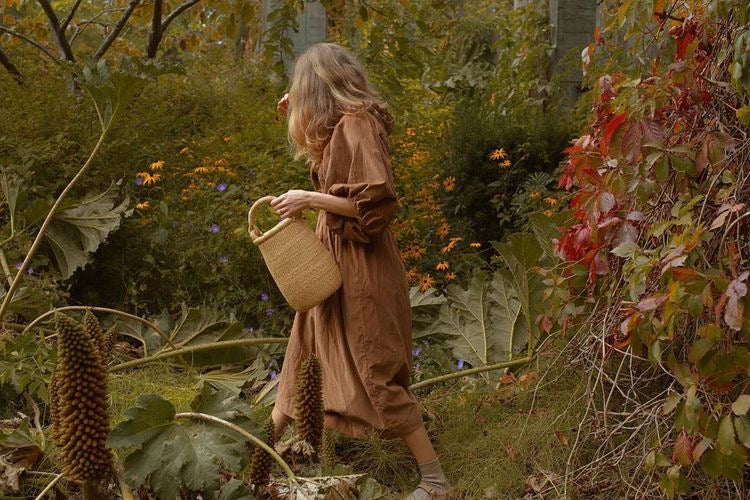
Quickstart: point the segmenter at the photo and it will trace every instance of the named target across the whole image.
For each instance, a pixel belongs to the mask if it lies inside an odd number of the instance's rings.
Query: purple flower
[[[32,274],[34,270],[33,271],[33,267],[29,266],[29,268],[27,270],[27,274],[31,275]]]
[[[420,363],[418,362],[416,362],[414,366],[414,367],[415,370],[419,370],[420,367]]]
[[[215,234],[219,232],[220,230],[220,226],[217,224],[212,224],[210,230],[211,232]]]
[[[265,311],[266,316],[270,317],[273,316],[274,312],[273,308],[267,308]]]
[[[222,192],[224,192],[227,188],[227,184],[225,183],[221,183],[216,186],[217,191]]]
[[[270,374],[270,378],[271,380],[275,380],[277,378],[277,374],[276,370],[271,370]]]
[[[422,339],[422,344],[424,345],[428,345],[428,340],[426,339]]]
[[[224,256],[223,256],[219,258],[219,262],[223,264],[228,264],[229,260],[228,257]]]
[[[416,346],[418,347],[412,349],[412,354],[414,358],[418,357],[422,350],[420,346]]]
[[[252,333],[254,331],[254,327],[251,325],[246,328],[246,330],[247,332]]]
[[[265,292],[261,292],[260,296],[260,300],[263,301],[268,301],[269,299],[269,295]]]
[[[18,271],[21,268],[22,264],[22,262],[20,261],[15,264],[15,267]]]
[[[457,362],[457,368],[458,370],[462,370],[464,367],[464,360],[460,359]]]
[[[135,185],[138,186],[142,186],[144,182],[143,178],[141,176],[137,175],[135,179]]]

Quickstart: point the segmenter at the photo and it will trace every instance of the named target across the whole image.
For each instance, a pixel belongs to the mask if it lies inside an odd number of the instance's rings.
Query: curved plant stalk
[[[175,418],[191,418],[203,420],[223,426],[232,430],[238,433],[251,442],[262,449],[272,457],[279,465],[287,476],[290,484],[299,488],[300,486],[294,473],[290,467],[278,453],[259,438],[253,435],[236,425],[214,416],[202,413],[192,412],[176,413]]]
[[[53,217],[57,212],[66,196],[82,176],[89,168],[101,147],[109,129],[109,123],[107,126],[103,126],[100,136],[97,142],[85,163],[60,194],[48,213],[39,231],[15,276],[8,290],[0,307],[0,321],[1,323],[9,307],[13,297],[33,258],[41,244],[44,235]]]
[[[410,391],[437,383],[458,378],[469,375],[500,369],[526,364],[534,360],[534,356],[528,356],[528,357],[484,366],[460,371],[424,380],[409,386]]]
[[[57,474],[52,480],[40,493],[36,498],[35,500],[42,500],[47,493],[51,490],[58,481],[62,478],[62,474]]]
[[[229,347],[233,347],[249,345],[276,344],[284,344],[288,342],[288,339],[283,337],[268,337],[262,338],[240,339],[210,343],[174,349],[164,352],[160,352],[150,356],[136,359],[115,365],[109,368],[109,372],[115,372],[171,357],[200,352]]]
[[[254,401],[254,405],[258,405],[278,384],[280,380],[280,377],[278,377],[272,381],[263,388],[256,397]]]
[[[158,333],[171,349],[177,349],[168,336],[155,324],[143,318],[123,311],[103,307],[83,306],[63,306],[65,307],[55,308],[42,314],[26,326],[21,333],[23,335],[34,326],[45,318],[53,314],[58,311],[71,310],[85,310],[89,309],[93,311],[105,312],[136,320],[151,328]],[[48,339],[55,336],[57,334],[52,334],[44,338]]]
[[[124,467],[123,467],[122,463],[114,450],[110,450],[112,465],[112,471],[121,494],[122,500],[136,500],[136,499],[131,489],[124,480],[122,472]]]

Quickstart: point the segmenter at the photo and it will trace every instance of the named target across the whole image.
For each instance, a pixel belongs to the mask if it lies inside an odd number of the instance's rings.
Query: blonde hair
[[[319,164],[326,146],[337,123],[344,114],[368,111],[380,120],[388,134],[391,132],[393,121],[385,102],[369,82],[363,66],[343,47],[333,43],[318,43],[308,48],[297,60],[294,67],[289,94],[288,132],[295,159],[307,157],[308,162]]]

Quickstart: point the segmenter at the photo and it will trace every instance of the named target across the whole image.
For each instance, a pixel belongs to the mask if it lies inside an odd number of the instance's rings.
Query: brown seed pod
[[[106,360],[105,354],[106,346],[106,340],[100,324],[91,310],[92,309],[86,309],[83,320],[83,329],[89,338],[93,340],[96,346],[102,360]]]
[[[253,451],[251,459],[250,482],[254,487],[256,493],[268,486],[270,475],[274,460],[269,454],[257,446]],[[265,429],[267,436],[266,444],[273,448],[275,443],[274,433],[275,427],[272,418],[266,424]]]
[[[50,413],[52,433],[53,439],[57,440],[60,432],[60,413],[58,391],[60,390],[58,377],[54,373],[50,379],[48,390],[50,402]]]
[[[335,445],[336,443],[336,438],[333,429],[328,427],[324,427],[322,439],[321,464],[326,467],[333,467],[337,462],[337,458]]]
[[[301,364],[298,370],[296,388],[296,398],[297,428],[301,439],[306,441],[312,446],[316,453],[319,453],[324,423],[324,413],[322,385],[322,370],[319,358],[312,352]]]
[[[57,390],[57,431],[53,431],[55,439],[61,449],[63,473],[67,479],[81,481],[105,478],[110,472],[110,455],[104,444],[104,440],[93,440],[88,437],[96,434],[105,436],[109,431],[109,422],[106,400],[106,370],[102,363],[97,342],[88,335],[93,328],[93,324],[89,323],[89,331],[84,330],[81,325],[68,316],[58,313],[56,317],[56,323],[58,335],[58,365],[55,375]]]

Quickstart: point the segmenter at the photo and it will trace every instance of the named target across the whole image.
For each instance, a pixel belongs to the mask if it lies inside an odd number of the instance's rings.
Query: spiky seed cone
[[[103,351],[102,353],[103,361],[106,365],[111,359],[112,352],[117,339],[117,335],[113,326],[104,334]]]
[[[297,425],[300,438],[306,441],[312,446],[316,453],[319,453],[324,423],[324,412],[322,386],[322,371],[319,358],[312,352],[301,364],[298,370],[296,388],[296,410],[298,418]]]
[[[48,388],[48,392],[50,401],[50,412],[52,436],[55,441],[59,440],[60,426],[60,417],[59,399],[58,395],[59,389],[58,379],[55,373],[51,377]]]
[[[87,336],[94,341],[97,350],[103,362],[107,359],[105,355],[106,343],[105,337],[98,321],[90,309],[86,309],[83,320],[83,329]]]
[[[335,445],[336,441],[334,432],[330,427],[325,427],[323,431],[321,457],[321,465],[325,467],[331,467],[336,464],[337,460]]]
[[[59,342],[58,353],[58,364],[56,374],[58,390],[59,426],[57,441],[61,449],[64,476],[68,479],[79,481],[94,480],[106,477],[110,470],[110,455],[105,445],[105,441],[109,430],[109,422],[106,399],[106,371],[102,364],[95,341],[88,336],[80,324],[68,316],[58,313],[56,317],[56,324]]]
[[[261,489],[266,487],[269,483],[270,475],[274,460],[269,454],[257,446],[253,451],[251,461],[250,482],[255,488],[256,493]],[[273,421],[270,417],[266,424],[265,429],[267,436],[266,444],[273,448],[275,444],[275,440],[274,436],[275,428]]]

